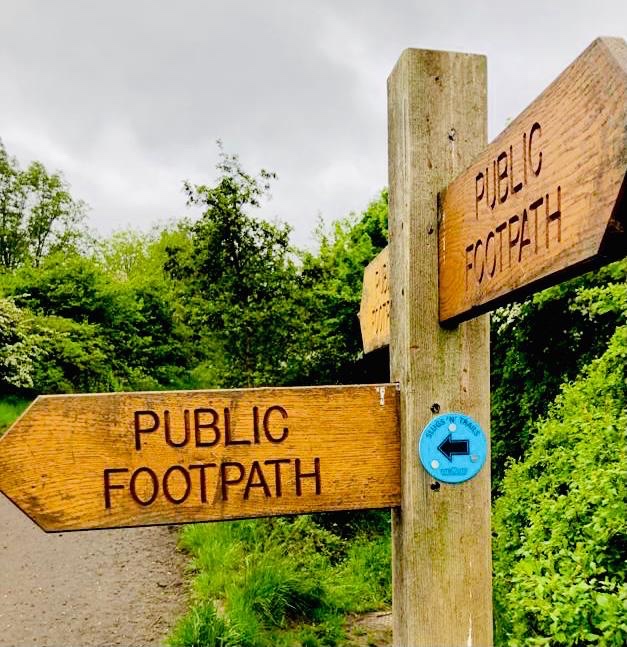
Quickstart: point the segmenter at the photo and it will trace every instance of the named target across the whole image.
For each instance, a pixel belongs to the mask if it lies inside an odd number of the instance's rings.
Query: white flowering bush
[[[0,386],[21,389],[32,388],[36,360],[42,355],[41,336],[32,330],[31,323],[31,317],[27,310],[20,309],[11,298],[0,298]]]

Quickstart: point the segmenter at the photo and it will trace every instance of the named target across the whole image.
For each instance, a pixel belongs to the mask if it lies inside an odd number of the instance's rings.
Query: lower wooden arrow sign
[[[398,394],[396,384],[362,386],[100,394],[94,395],[40,396],[0,441],[0,490],[46,532],[166,524],[393,506],[400,505]]]

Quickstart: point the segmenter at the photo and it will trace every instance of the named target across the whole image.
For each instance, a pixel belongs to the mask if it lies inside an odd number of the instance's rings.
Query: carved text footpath
[[[473,290],[499,273],[506,270],[544,249],[549,250],[551,246],[561,243],[562,219],[562,189],[558,183],[553,193],[543,193],[534,197],[521,211],[497,219],[498,225],[490,226],[495,220],[495,212],[502,205],[505,210],[509,199],[529,185],[529,192],[533,193],[534,180],[540,176],[543,167],[542,130],[540,123],[534,122],[528,132],[524,131],[520,140],[501,151],[488,166],[478,171],[475,177],[475,217],[478,221],[489,217],[485,234],[465,246],[465,291]]]

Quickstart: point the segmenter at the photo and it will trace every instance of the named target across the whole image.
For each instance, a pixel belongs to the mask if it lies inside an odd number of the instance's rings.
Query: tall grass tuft
[[[343,614],[381,608],[390,601],[390,549],[389,532],[368,537],[361,527],[357,536],[343,537],[322,526],[308,516],[292,517],[188,526],[182,530],[181,545],[192,557],[190,567],[194,575],[192,608],[170,636],[169,643],[174,647],[210,646],[275,647],[301,645],[308,647],[330,647],[343,643]]]
[[[15,396],[5,396],[0,399],[0,435],[2,435],[30,404],[31,400],[26,399]]]

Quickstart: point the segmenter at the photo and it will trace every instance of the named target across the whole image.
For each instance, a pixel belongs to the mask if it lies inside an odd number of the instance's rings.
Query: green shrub
[[[564,382],[575,379],[584,366],[604,352],[616,327],[625,323],[627,315],[627,258],[582,276],[535,294],[521,303],[515,303],[492,313],[491,345],[492,455],[492,488],[497,491],[509,458],[522,459],[535,432],[537,420],[546,416],[549,403],[555,398]]]
[[[4,393],[33,388],[33,376],[36,360],[42,356],[45,340],[33,330],[32,317],[31,313],[25,309],[18,307],[13,299],[0,297],[0,386]]]
[[[605,353],[591,364],[577,381],[564,387],[545,420],[539,425],[525,460],[511,465],[503,481],[503,496],[496,502],[494,517],[494,540],[496,644],[513,646],[532,645],[570,646],[599,645],[619,647],[627,643],[627,569],[625,558],[627,547],[626,467],[627,463],[627,325],[617,329]]]

